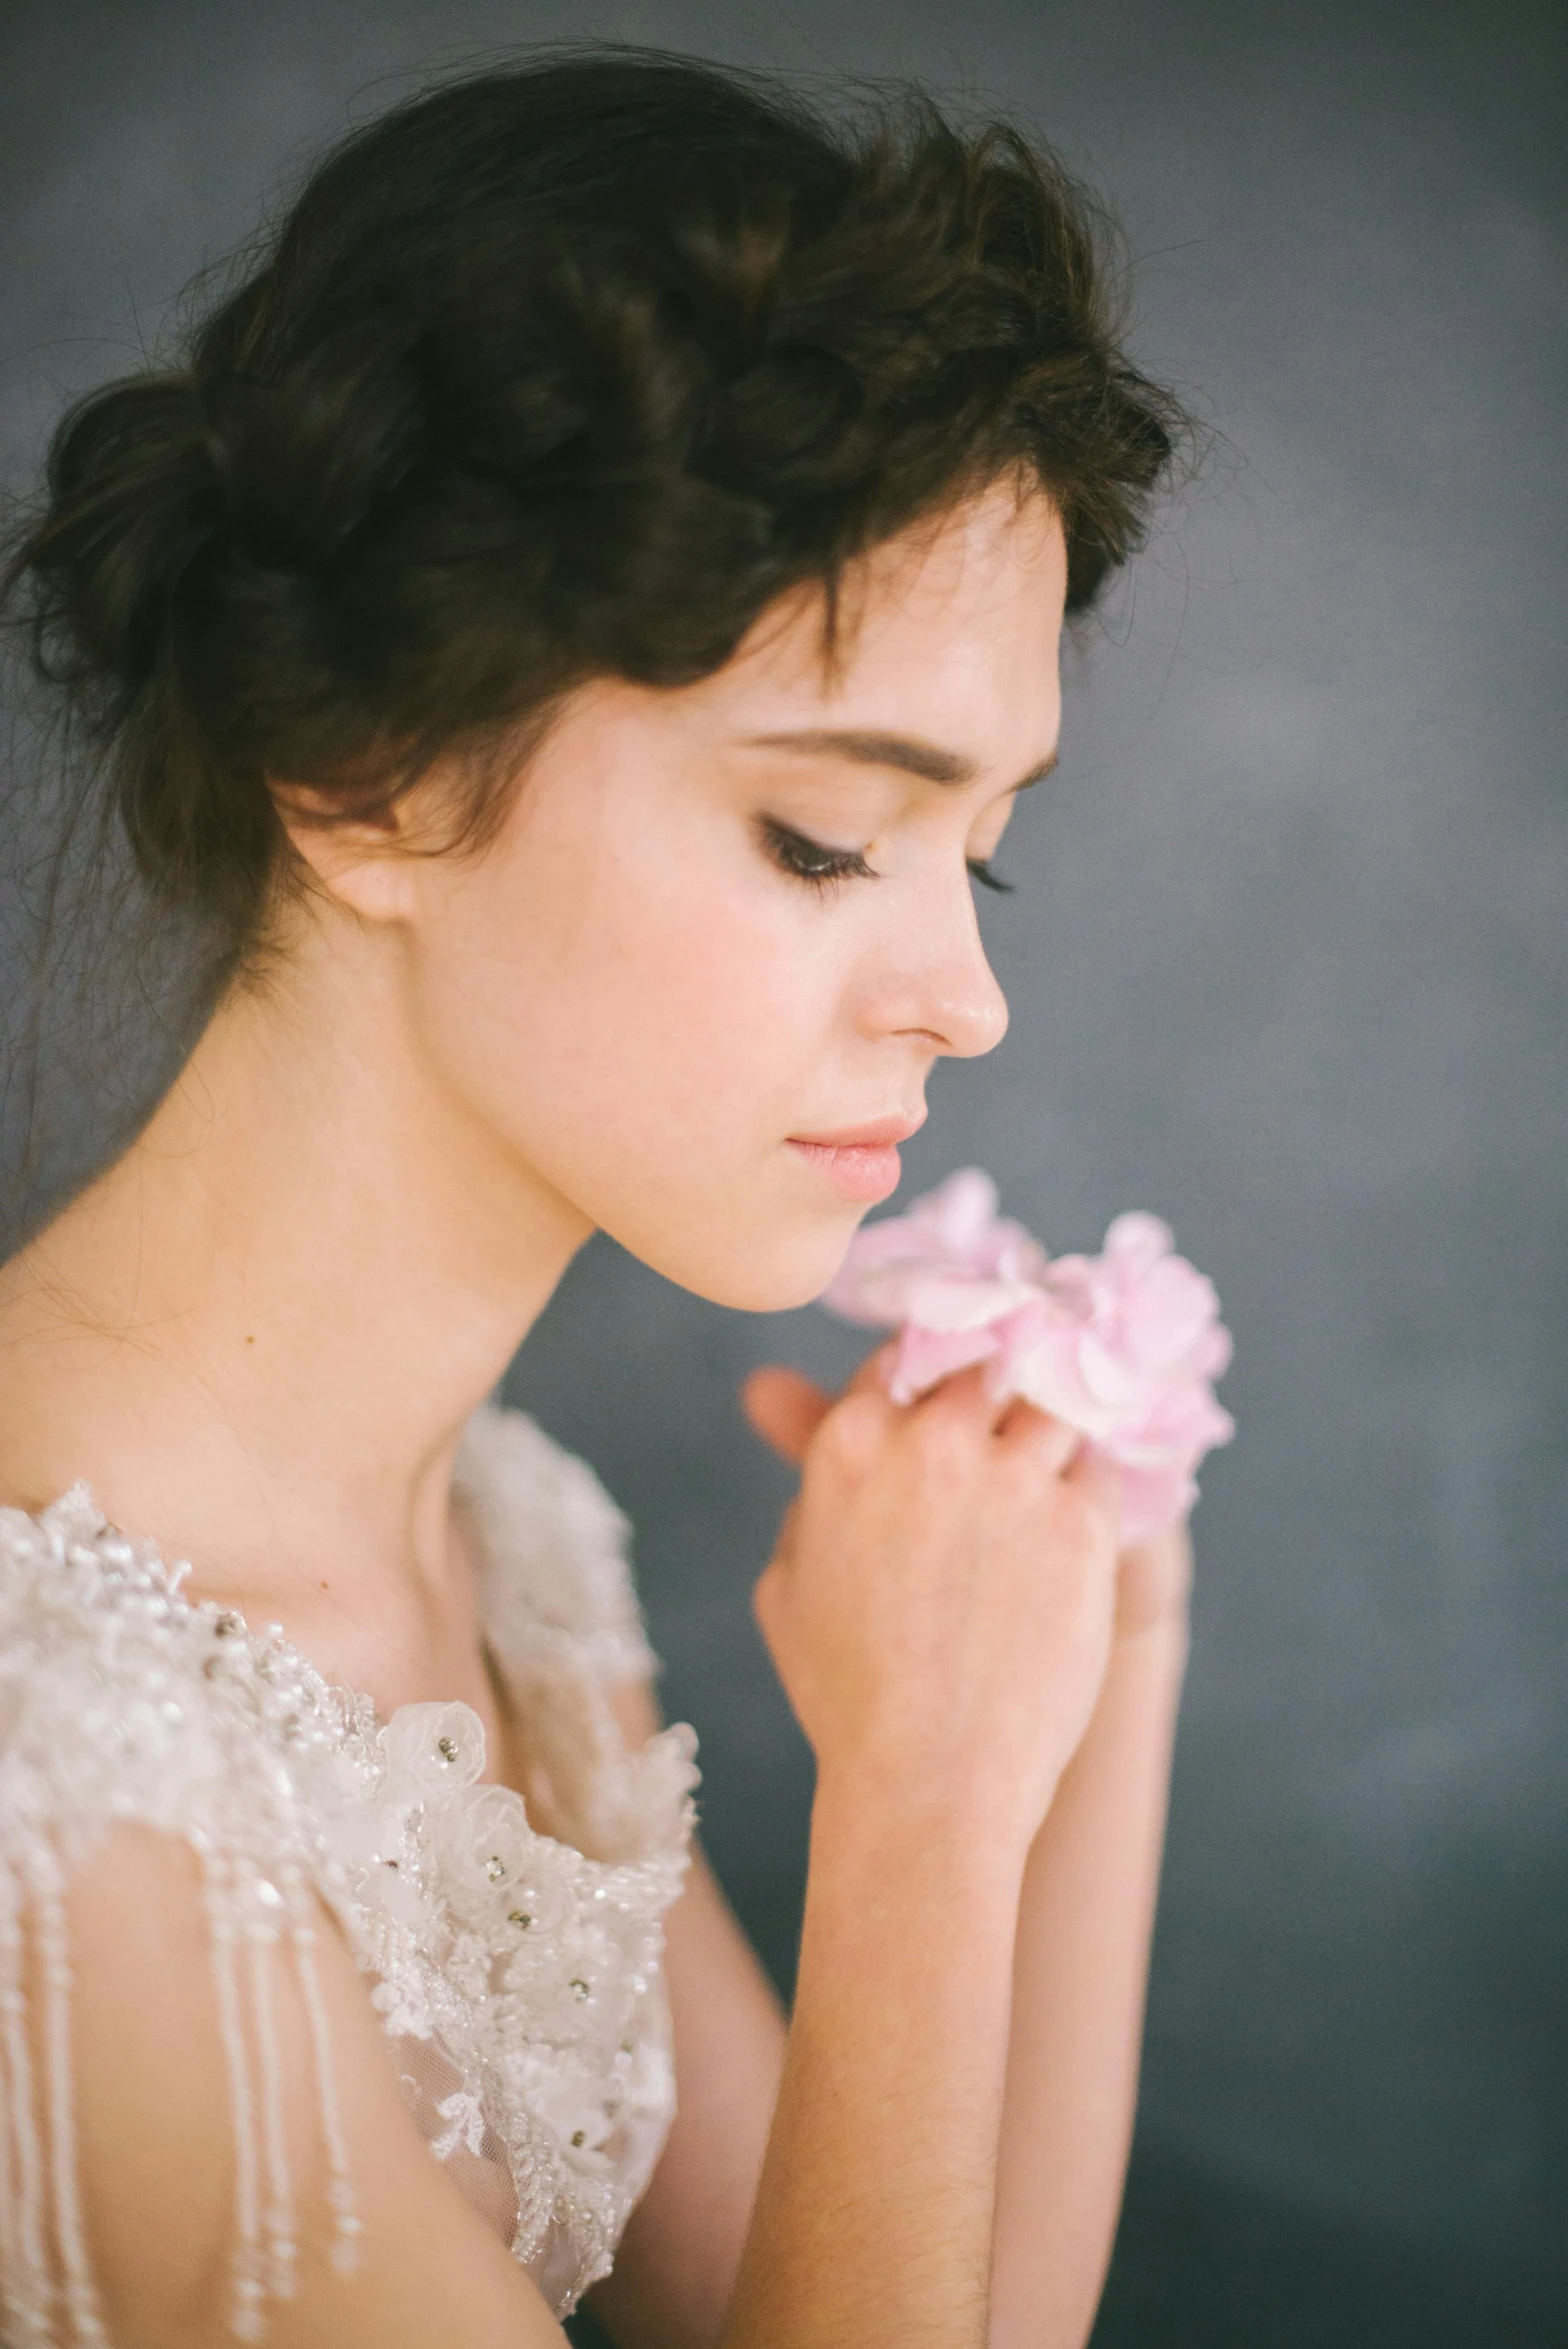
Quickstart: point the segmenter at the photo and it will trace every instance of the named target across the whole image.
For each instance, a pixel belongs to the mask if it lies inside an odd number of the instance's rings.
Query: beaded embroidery
[[[280,1634],[180,1592],[185,1572],[106,1524],[82,1485],[36,1517],[0,1509],[0,2272],[6,2341],[21,2349],[108,2349],[86,2252],[74,2170],[65,1881],[119,1821],[183,1837],[201,1862],[236,2142],[233,2332],[260,2339],[268,2300],[289,2292],[298,2236],[282,2126],[264,1950],[281,1950],[295,1969],[311,2031],[338,2265],[353,2268],[358,2224],[313,1956],[318,1895],[337,1917],[371,1994],[420,2130],[563,2316],[609,2264],[622,2228],[657,2159],[675,2107],[661,1925],[686,1868],[695,1739],[682,1725],[626,1751],[606,1691],[653,1670],[626,1561],[626,1523],[584,1464],[562,1452],[522,1413],[484,1408],[466,1429],[453,1487],[473,1540],[487,1640],[529,1744],[528,1797],[482,1779],[485,1734],[464,1703],[403,1705],[382,1723],[367,1699],[331,1685]],[[23,1937],[36,1948],[41,2013],[27,2029]]]

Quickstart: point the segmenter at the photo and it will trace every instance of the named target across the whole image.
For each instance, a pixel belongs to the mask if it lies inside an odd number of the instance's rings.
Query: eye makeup
[[[759,831],[766,855],[782,872],[818,888],[842,879],[879,878],[862,851],[839,850],[819,842],[770,816],[759,819]]]
[[[770,816],[759,819],[759,833],[767,856],[783,873],[820,889],[840,880],[880,878],[861,850],[839,850],[818,841]],[[986,889],[1000,893],[1011,893],[1013,885],[994,872],[987,858],[970,857],[965,860],[971,878]]]

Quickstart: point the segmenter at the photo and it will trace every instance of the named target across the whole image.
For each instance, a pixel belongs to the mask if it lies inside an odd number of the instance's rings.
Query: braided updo
[[[153,891],[216,916],[241,954],[285,862],[272,784],[308,784],[324,817],[375,817],[443,752],[512,743],[574,686],[598,674],[672,687],[718,669],[771,598],[806,581],[834,590],[847,560],[1013,467],[1043,483],[1062,513],[1069,548],[1069,609],[1081,610],[1137,542],[1147,497],[1168,461],[1176,412],[1116,348],[1092,209],[1053,160],[1005,125],[960,130],[925,96],[905,92],[833,121],[759,80],[654,53],[577,51],[447,84],[369,123],[329,155],[245,278],[190,335],[177,365],[96,390],[61,423],[49,455],[46,501],[17,536],[6,589],[39,673],[61,688],[103,758],[115,809]],[[478,757],[460,831],[481,835],[511,762]]]

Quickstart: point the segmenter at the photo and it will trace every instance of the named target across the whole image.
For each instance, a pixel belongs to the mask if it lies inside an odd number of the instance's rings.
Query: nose
[[[866,1025],[882,1036],[897,1034],[926,1041],[939,1055],[976,1058],[995,1048],[1006,1032],[1009,1016],[1007,1001],[984,952],[968,881],[963,880],[956,890],[946,891],[940,906],[926,899],[866,1007]]]

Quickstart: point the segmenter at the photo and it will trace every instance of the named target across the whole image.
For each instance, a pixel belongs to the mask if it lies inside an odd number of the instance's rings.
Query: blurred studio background
[[[1543,2349],[1568,2342],[1568,1251],[1564,1241],[1568,800],[1563,781],[1568,15],[1516,0],[606,0],[5,0],[0,18],[0,473],[25,487],[59,407],[154,344],[191,273],[228,253],[322,142],[439,69],[563,34],[655,43],[832,85],[846,75],[905,75],[1043,130],[1120,211],[1133,263],[1133,348],[1212,428],[1205,468],[1069,659],[1064,767],[1024,808],[1001,863],[1017,894],[983,909],[1015,1024],[993,1060],[938,1072],[907,1190],[977,1162],[1054,1250],[1095,1245],[1118,1209],[1157,1209],[1220,1287],[1239,1352],[1224,1392],[1241,1432],[1205,1479],[1194,1658],[1182,1729],[1136,2158],[1098,2349]],[[707,1308],[598,1242],[582,1257],[509,1379],[509,1395],[592,1460],[637,1522],[640,1572],[671,1709],[701,1732],[707,1844],[766,1960],[787,1985],[802,1881],[810,1769],[748,1615],[787,1482],[741,1428],[734,1392],[749,1365],[782,1356],[835,1376],[853,1357],[848,1335],[812,1312],[770,1321]],[[33,981],[49,814],[24,791],[0,871],[0,1146],[8,1241],[120,1136],[171,1071],[189,1015],[181,942],[75,1001],[67,969],[38,1018]],[[2,738],[11,779],[25,782],[34,746],[20,721]]]

